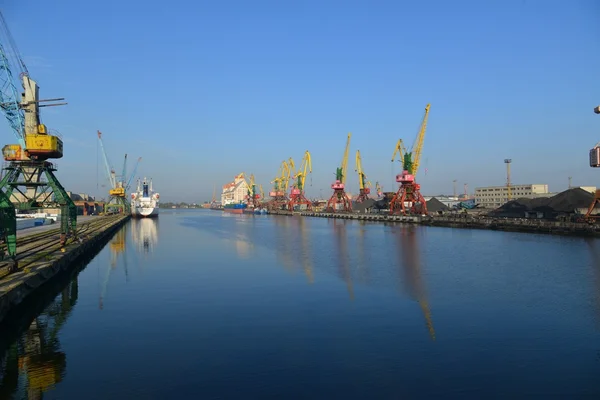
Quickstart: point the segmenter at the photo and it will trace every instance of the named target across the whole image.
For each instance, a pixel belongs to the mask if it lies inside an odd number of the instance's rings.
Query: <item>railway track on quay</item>
[[[50,259],[52,254],[59,252],[64,247],[60,242],[61,227],[49,229],[43,232],[27,235],[17,239],[17,256],[16,254],[17,267],[16,271],[10,269],[11,263],[6,260],[0,262],[0,279],[4,278],[13,272],[25,270],[33,264],[44,259]],[[81,224],[77,227],[76,235],[68,238],[65,246],[75,243],[85,241],[91,236],[102,231],[123,217],[115,214],[115,216],[98,217],[97,220],[88,221]],[[6,253],[6,244],[0,245],[0,251]]]

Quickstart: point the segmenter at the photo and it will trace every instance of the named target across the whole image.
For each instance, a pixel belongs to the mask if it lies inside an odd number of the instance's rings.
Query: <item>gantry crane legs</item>
[[[416,173],[418,172],[429,112],[430,104],[427,104],[420,129],[414,144],[410,152],[405,151],[401,138],[397,143],[392,158],[392,163],[399,152],[403,169],[401,174],[396,175],[396,180],[400,185],[399,189],[390,202],[390,214],[402,213],[403,215],[410,214],[427,214],[426,202],[420,191],[421,187],[415,180]]]
[[[305,182],[307,173],[312,173],[311,154],[306,150],[303,157],[302,163],[296,172],[293,178],[295,181],[292,187],[288,204],[289,211],[294,211],[296,207],[300,207],[305,204],[307,210],[312,210],[312,204],[305,196]]]
[[[55,175],[56,167],[47,159],[57,159],[63,157],[63,141],[57,134],[50,134],[47,128],[40,120],[40,107],[64,105],[68,103],[56,103],[64,98],[39,99],[39,85],[30,77],[26,66],[16,46],[6,22],[0,12],[0,30],[5,34],[0,40],[0,106],[17,138],[18,144],[5,145],[2,150],[4,159],[10,163],[5,169],[4,177],[0,182],[0,189],[3,193],[0,199],[0,208],[4,219],[2,223],[3,236],[8,246],[8,252],[13,260],[16,253],[16,243],[12,233],[16,228],[16,222],[11,222],[12,214],[8,207],[16,207],[10,203],[15,202],[17,208],[24,211],[48,207],[56,207],[61,209],[61,227],[60,244],[65,245],[68,235],[76,236],[77,208]],[[18,88],[12,71],[18,71],[22,88],[22,93]],[[13,63],[9,61],[9,53],[12,57]]]
[[[326,208],[328,212],[335,212],[339,211],[350,212],[352,211],[352,203],[345,191],[345,185],[347,169],[347,165],[350,145],[351,133],[348,133],[346,146],[342,161],[341,166],[336,169],[336,180],[331,186],[333,193],[329,200],[328,200]]]
[[[589,158],[590,166],[594,168],[600,167],[600,141],[590,150],[589,154]],[[587,212],[585,216],[586,219],[590,220],[598,217],[598,215],[592,215],[592,213],[595,208],[597,204],[600,204],[600,190],[596,190],[593,201],[589,207]],[[594,111],[596,114],[600,114],[600,106],[594,107]]]
[[[359,194],[356,199],[356,202],[359,203],[363,202],[369,199],[370,190],[371,183],[367,181],[366,176],[362,168],[362,164],[361,159],[360,152],[361,151],[357,150],[356,155],[356,166],[355,170],[358,174],[359,182]]]

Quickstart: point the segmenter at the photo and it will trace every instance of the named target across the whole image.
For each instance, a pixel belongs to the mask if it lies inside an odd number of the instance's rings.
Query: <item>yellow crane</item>
[[[410,152],[405,149],[401,138],[397,143],[392,158],[392,163],[395,159],[397,153],[400,157],[402,165],[402,172],[396,176],[396,181],[401,184],[397,192],[390,202],[390,214],[401,213],[405,215],[406,213],[427,215],[427,210],[426,203],[420,191],[420,185],[416,183],[415,179],[420,163],[430,107],[427,103],[419,131]]]
[[[312,210],[312,204],[305,196],[305,181],[308,173],[312,173],[312,169],[311,156],[308,150],[306,150],[302,159],[302,163],[293,177],[295,181],[292,187],[290,198],[288,205],[290,211],[294,211],[295,207],[301,208],[302,205],[305,205],[307,210]],[[291,169],[294,166],[292,158],[291,160]]]
[[[281,163],[278,174],[270,183],[273,184],[272,191],[268,192],[271,198],[266,207],[270,210],[280,210],[287,205],[288,200],[287,197],[287,190],[291,174],[291,170],[289,164],[285,160]],[[291,162],[293,166],[293,160],[290,158]]]
[[[342,211],[347,212],[352,212],[352,203],[345,191],[345,185],[347,174],[347,168],[350,144],[351,137],[351,133],[348,133],[346,145],[341,164],[336,170],[336,180],[331,186],[333,193],[327,204],[326,209],[330,212]]]
[[[356,197],[356,202],[362,202],[369,199],[369,195],[371,190],[371,182],[368,181],[364,172],[362,168],[362,163],[359,149],[356,153],[356,166],[355,170],[358,174],[359,182],[359,194],[357,198]]]
[[[384,188],[378,183],[380,182],[376,182],[376,188],[377,196],[380,197],[383,195],[382,189]]]
[[[248,181],[244,177],[247,187],[247,193],[246,200],[249,207],[258,208],[260,207],[260,199],[261,197],[259,193],[257,193],[257,187],[254,175],[250,174]]]

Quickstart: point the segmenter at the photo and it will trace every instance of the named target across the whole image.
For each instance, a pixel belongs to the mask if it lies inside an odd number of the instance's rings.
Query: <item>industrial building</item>
[[[222,205],[233,204],[244,202],[246,197],[248,194],[248,185],[245,179],[243,174],[240,174],[235,177],[233,181],[222,186],[221,203]]]
[[[493,186],[491,187],[479,187],[475,189],[475,201],[482,208],[497,208],[509,201],[508,188],[507,186]],[[555,194],[549,192],[547,184],[524,184],[520,185],[510,185],[510,199],[525,198],[552,197]]]

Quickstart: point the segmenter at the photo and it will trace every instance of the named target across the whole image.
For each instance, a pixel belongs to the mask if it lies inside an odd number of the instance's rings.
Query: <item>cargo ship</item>
[[[131,194],[131,211],[132,217],[157,217],[159,213],[159,193],[154,193],[152,186],[152,180],[148,181],[145,177],[141,183],[138,179],[137,191]]]
[[[260,208],[248,207],[242,211],[246,214],[262,215],[266,215],[267,213],[266,209]]]
[[[223,206],[223,211],[226,212],[237,214],[242,214],[247,207],[247,204],[239,203],[241,204],[227,204]]]

